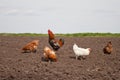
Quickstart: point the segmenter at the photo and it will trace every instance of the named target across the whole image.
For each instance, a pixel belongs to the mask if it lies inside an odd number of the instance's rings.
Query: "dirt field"
[[[51,48],[49,44],[48,43],[48,37],[16,37],[0,36],[0,80],[120,80],[120,38],[114,37],[64,37],[65,41],[65,43],[63,47],[59,49],[60,50],[56,52],[58,59],[58,61],[56,62],[49,63],[45,61],[42,60],[43,54],[43,49],[45,46],[49,46]],[[88,47],[92,48],[92,52],[91,53],[89,56],[86,56],[86,59],[82,60],[76,60],[75,57],[72,47],[75,42],[79,46],[87,48]],[[40,41],[39,48],[37,52],[38,53],[21,53],[21,51],[20,49],[27,43],[35,39],[39,39]],[[111,41],[113,45],[114,50],[113,51],[110,55],[105,54],[104,55],[102,50],[104,46],[109,41]]]

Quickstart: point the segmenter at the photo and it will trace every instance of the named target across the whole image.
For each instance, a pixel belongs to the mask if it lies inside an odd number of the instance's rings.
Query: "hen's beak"
[[[92,50],[90,47],[89,49],[90,53]]]

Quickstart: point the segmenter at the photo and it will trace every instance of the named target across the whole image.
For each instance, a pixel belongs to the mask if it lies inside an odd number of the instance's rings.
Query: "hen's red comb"
[[[48,34],[52,33],[53,34],[51,30],[49,28],[48,30]]]

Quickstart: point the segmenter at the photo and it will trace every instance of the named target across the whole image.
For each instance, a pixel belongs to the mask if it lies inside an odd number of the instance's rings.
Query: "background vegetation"
[[[120,33],[70,33],[68,34],[54,34],[57,36],[61,36],[74,37],[120,37]],[[48,34],[44,34],[30,33],[0,33],[0,36],[48,36]]]

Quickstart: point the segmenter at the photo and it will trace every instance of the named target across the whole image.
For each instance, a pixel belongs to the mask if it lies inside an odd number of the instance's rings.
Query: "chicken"
[[[30,52],[34,52],[34,54],[37,50],[39,44],[39,40],[32,40],[34,41],[30,42],[27,44],[22,48],[24,54],[25,53]]]
[[[50,47],[45,47],[44,50],[44,58],[49,61],[51,62],[52,61],[56,62],[57,61],[57,57],[54,51],[49,48]]]
[[[56,37],[55,36],[51,30],[48,30],[49,39],[49,43],[53,49],[53,50],[57,51],[58,49],[64,45],[64,39],[60,38],[59,40],[54,38]]]
[[[106,54],[111,54],[113,50],[112,43],[110,40],[104,48],[103,47],[103,52]]]
[[[75,54],[77,60],[79,56],[80,57],[81,57],[89,55],[91,51],[91,48],[86,48],[86,49],[78,47],[75,43],[73,46],[73,50]]]

